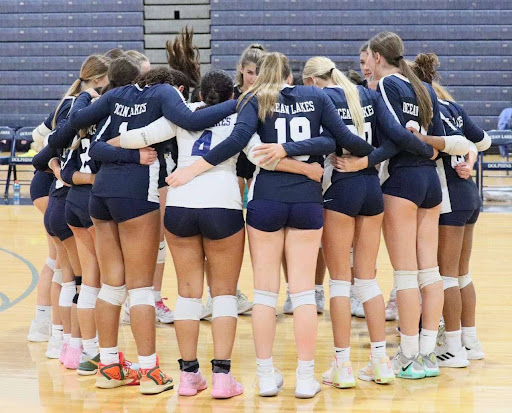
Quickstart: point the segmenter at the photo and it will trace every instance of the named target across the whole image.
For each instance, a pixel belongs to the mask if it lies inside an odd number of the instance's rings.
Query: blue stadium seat
[[[505,86],[501,87],[497,86],[473,87],[454,86],[446,88],[453,95],[456,100],[461,101],[477,100],[480,101],[512,101],[512,86]]]
[[[484,55],[491,50],[494,56],[509,56],[509,50],[512,49],[512,40],[502,41],[433,41],[428,40],[424,41],[407,41],[406,50],[408,54],[428,52],[434,52],[439,55],[456,56],[460,55],[465,56],[478,56]],[[361,41],[264,41],[257,38],[252,40],[260,42],[267,48],[272,51],[279,51],[285,54],[301,54],[305,56],[319,55],[353,55],[355,51],[358,51],[361,45]],[[247,41],[216,41],[212,39],[212,53],[215,55],[239,55],[247,45]]]
[[[127,50],[134,49],[139,50],[143,50],[143,42],[128,41],[130,42],[50,42],[42,43],[34,42],[22,43],[18,42],[10,43],[0,43],[0,56],[6,57],[11,56],[47,56],[50,54],[54,56],[82,56],[97,53],[103,53],[111,49],[116,48]]]
[[[15,152],[27,152],[30,148],[30,144],[33,142],[32,133],[35,127],[31,126],[32,127],[23,127],[17,130],[15,136]]]
[[[255,25],[291,25],[312,24],[353,26],[374,25],[401,25],[405,22],[409,25],[460,25],[465,24],[470,25],[481,22],[491,25],[508,25],[512,20],[512,10],[451,10],[447,12],[440,12],[436,10],[412,10],[396,9],[391,13],[384,13],[374,10],[360,10],[367,5],[362,5],[352,10],[344,9],[321,10],[313,7],[309,10],[277,11],[248,11],[239,7],[226,10],[216,10],[216,3],[212,3],[211,22],[212,26],[233,25],[243,25],[245,21]]]
[[[304,16],[304,20],[289,24],[272,25],[271,30],[268,25],[228,26],[211,26],[212,40],[246,40],[250,42],[254,39],[267,40],[337,40],[341,41],[350,40],[358,40],[362,43],[370,37],[382,31],[394,31],[404,40],[422,40],[427,38],[433,40],[469,40],[474,39],[505,40],[509,38],[512,26],[477,26],[473,25],[461,26],[449,26],[441,25],[433,27],[429,25],[404,25],[400,26],[386,25],[357,26],[349,25],[326,25],[321,23],[313,24],[308,22],[307,16]]]
[[[26,85],[43,85],[66,84],[72,84],[79,76],[79,71],[72,72],[58,71],[49,71],[45,72],[35,71],[0,71],[0,84],[11,85],[9,84]]]
[[[37,87],[31,86],[12,86],[0,85],[0,99],[16,100],[25,99],[34,100],[61,99],[71,85],[67,84],[65,85],[61,85],[41,86]]]
[[[48,114],[43,115],[43,114],[13,114],[9,115],[0,115],[0,122],[10,125],[13,128],[18,128],[23,127],[27,125],[38,125],[44,121],[47,118]]]
[[[92,41],[96,42],[107,41],[135,41],[143,39],[143,26],[137,27],[68,27],[42,28],[0,28],[0,41],[5,42],[53,42],[62,41],[62,39],[67,39],[71,42],[76,41]]]
[[[504,109],[512,106],[511,102],[503,101],[460,101],[458,102],[470,116],[495,116],[500,113]]]
[[[56,108],[60,101],[61,100],[0,100],[0,117],[4,114],[12,114],[16,113],[20,114],[30,114],[28,113],[37,114],[44,114],[48,115],[50,113]]]
[[[14,138],[14,130],[7,126],[0,126],[0,152],[7,152],[10,150],[13,138]]]
[[[263,2],[259,2],[251,0],[211,0],[211,7],[212,11],[225,10],[288,10],[292,11],[299,10],[336,10],[341,8],[348,10],[355,10],[363,8],[370,10],[392,10],[392,11],[403,8],[404,4],[404,0],[392,0],[370,1],[363,3],[359,0],[345,0],[341,2],[338,0],[268,0]],[[469,2],[466,0],[432,0],[428,1],[420,0],[407,0],[407,8],[414,10],[484,10],[500,10],[509,7],[509,0],[496,0],[492,1],[484,0],[477,0]]]
[[[53,27],[110,27],[143,26],[143,14],[139,12],[127,12],[117,11],[119,12],[96,13],[67,13],[64,15],[60,13],[35,13],[13,14],[6,18],[0,19],[0,27],[5,28]]]
[[[85,0],[73,1],[51,0],[29,0],[25,1],[17,0],[2,0],[0,3],[0,13],[47,13],[52,11],[61,13],[68,12],[89,12],[93,11],[102,12],[117,12],[121,9],[125,11],[143,12],[143,2],[140,0]]]
[[[83,56],[67,57],[63,56],[51,57],[27,57],[11,56],[0,60],[0,71],[18,70],[29,71],[46,71],[55,70],[55,68],[59,68],[61,70],[69,70],[79,72],[82,63],[86,58],[88,56]]]

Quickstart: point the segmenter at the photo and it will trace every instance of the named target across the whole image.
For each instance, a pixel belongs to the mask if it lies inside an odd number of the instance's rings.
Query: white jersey
[[[221,208],[242,210],[242,203],[236,170],[238,155],[236,155],[205,172],[199,175],[186,184],[177,188],[169,187],[165,206],[171,206],[193,208]],[[196,132],[190,131],[177,127],[176,134],[178,149],[178,169],[190,166],[209,151],[229,137],[236,122],[237,115],[233,114],[211,128]]]

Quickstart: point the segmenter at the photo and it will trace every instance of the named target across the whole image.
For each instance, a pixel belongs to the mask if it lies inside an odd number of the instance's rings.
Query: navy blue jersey
[[[401,150],[406,150],[429,160],[433,155],[433,148],[420,140],[396,122],[392,115],[387,109],[380,95],[376,92],[361,86],[357,86],[363,111],[364,121],[364,129],[360,137],[377,149],[368,155],[368,168],[361,171],[350,173],[340,173],[333,170],[332,175],[325,178],[331,182],[324,182],[324,186],[329,183],[352,176],[364,174],[378,174],[375,165],[397,154]],[[330,97],[344,122],[353,134],[359,134],[353,123],[347,100],[343,88],[338,87],[325,87],[323,91]],[[336,154],[341,155],[348,152],[337,145]]]
[[[481,206],[481,202],[478,190],[475,183],[472,178],[466,179],[460,178],[455,170],[455,166],[465,161],[465,156],[451,156],[447,154],[441,153],[441,157],[437,161],[437,167],[443,193],[443,199],[441,207],[441,213],[446,213],[463,210],[475,210]],[[439,100],[439,107],[445,130],[446,139],[454,135],[465,135],[464,120],[459,106],[446,101]],[[484,134],[475,133],[471,126],[468,130],[477,143],[483,138]]]
[[[258,133],[263,143],[289,143],[285,147],[287,154],[305,162],[318,162],[323,160],[319,155],[335,152],[336,143],[357,156],[366,156],[374,149],[371,145],[349,131],[341,119],[330,98],[320,89],[310,86],[285,86],[281,91],[273,114],[262,122],[258,117],[258,99],[254,96],[241,103],[237,122],[231,136],[206,154],[203,158],[214,166],[243,150],[254,133]],[[321,185],[302,175],[257,169],[250,194],[255,199],[264,199],[282,202],[322,202]],[[319,137],[322,128],[334,138],[326,137]]]
[[[178,126],[192,130],[201,130],[213,125],[235,111],[236,101],[232,100],[197,112],[192,112],[186,105],[182,97],[175,88],[167,84],[158,84],[141,88],[139,85],[130,85],[114,89],[106,93],[93,104],[70,114],[70,124],[77,129],[95,124],[106,117],[105,123],[97,135],[96,140],[105,142],[127,130],[144,127],[163,116]],[[147,200],[158,203],[158,191],[159,161],[150,166],[120,161],[107,161],[102,164],[101,172],[96,178],[93,193],[100,197],[118,197]],[[77,99],[77,104],[81,106],[92,99],[89,94],[83,93]],[[99,148],[95,148],[94,152],[99,152]],[[91,156],[95,157],[91,149]]]
[[[37,170],[48,170],[48,163],[51,159],[56,157],[60,159],[61,165],[65,162],[67,154],[66,147],[57,147],[48,145],[34,157],[33,163]],[[57,113],[56,120],[56,128],[48,135],[48,142],[55,133],[61,133],[60,129],[66,122],[69,113],[74,103],[75,99],[74,97],[65,97]],[[63,199],[66,198],[69,188],[60,181],[55,178],[50,189],[49,195],[54,197]],[[49,121],[49,127],[50,129],[53,118],[52,113],[45,121],[45,126]],[[74,135],[74,131],[72,135],[68,140],[71,141]]]
[[[420,127],[419,108],[414,90],[408,79],[402,75],[398,74],[394,74],[382,78],[379,82],[378,90],[381,94],[388,109],[392,114],[397,122],[401,124],[404,128],[411,127],[415,128],[423,134],[438,136],[444,136],[444,131],[442,121],[440,117],[439,108],[437,97],[431,85],[424,83],[431,96],[433,115],[432,121],[427,131]],[[390,174],[393,172],[394,168],[409,166],[435,166],[435,162],[427,158],[402,150],[390,159],[388,170]]]

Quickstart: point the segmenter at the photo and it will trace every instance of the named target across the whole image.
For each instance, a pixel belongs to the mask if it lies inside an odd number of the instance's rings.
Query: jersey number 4
[[[194,156],[199,156],[201,157],[208,153],[210,150],[211,143],[212,139],[212,132],[209,130],[205,130],[200,137],[200,138],[195,141],[193,146],[192,149],[191,155]]]

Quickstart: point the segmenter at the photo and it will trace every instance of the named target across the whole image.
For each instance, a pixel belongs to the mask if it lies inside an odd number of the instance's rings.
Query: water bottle
[[[13,189],[13,204],[15,205],[19,205],[20,203],[20,185],[17,180],[14,182]]]

